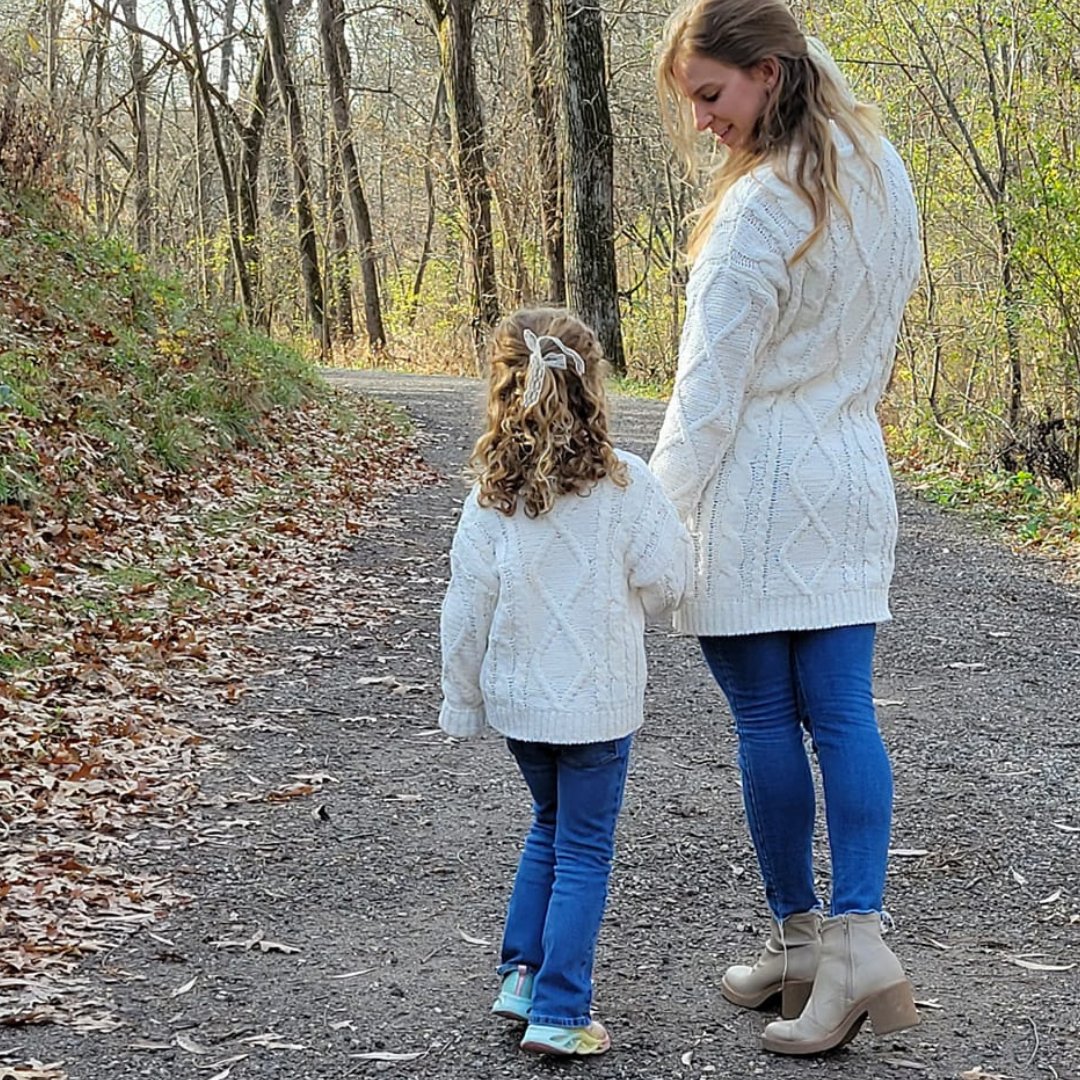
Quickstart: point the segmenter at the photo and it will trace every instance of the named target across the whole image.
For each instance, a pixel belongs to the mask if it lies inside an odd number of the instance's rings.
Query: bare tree
[[[236,215],[236,200],[232,169],[227,154],[214,100],[214,93],[208,74],[201,44],[201,33],[194,6],[194,0],[183,0],[184,11],[191,37],[191,50],[196,76],[196,84],[205,108],[212,141],[220,172],[225,196],[228,231],[231,251],[240,287],[245,318],[251,323],[253,308],[251,287]]]
[[[286,50],[283,9],[288,0],[264,0],[267,40],[276,84],[285,112],[292,169],[302,276],[304,284],[309,319],[314,333],[325,350],[327,342],[322,281],[320,273],[315,222],[311,192],[310,166],[304,134],[303,117]]]
[[[550,40],[550,0],[526,0],[526,57],[530,99],[536,127],[536,157],[539,171],[543,240],[548,269],[550,301],[561,306],[566,303],[566,277],[563,198],[559,156],[559,127],[553,75],[553,52]]]
[[[491,213],[491,190],[487,180],[484,161],[485,141],[482,105],[477,86],[473,54],[473,19],[475,0],[426,0],[438,36],[441,62],[450,111],[453,164],[464,217],[464,227],[472,284],[474,312],[473,321],[474,338],[479,350],[488,329],[499,319]]]
[[[379,298],[374,237],[370,213],[361,182],[359,167],[352,140],[352,127],[346,91],[346,80],[351,70],[351,61],[343,31],[344,10],[340,0],[318,0],[320,34],[329,95],[335,128],[335,142],[358,240],[364,295],[365,324],[369,343],[373,348],[382,349],[386,343]]]
[[[242,251],[242,261],[249,276],[252,295],[252,323],[266,330],[268,324],[266,307],[262,294],[262,274],[259,235],[260,213],[258,187],[258,179],[263,143],[273,84],[273,75],[268,42],[264,35],[250,89],[250,106],[247,120],[240,126],[240,148],[236,196],[240,246]]]
[[[425,145],[423,176],[427,210],[423,242],[408,302],[408,320],[411,327],[415,319],[425,272],[432,253],[432,242],[437,210],[432,164],[432,157],[437,129],[446,107],[445,80],[441,77],[438,83]]]
[[[326,135],[326,196],[331,228],[331,249],[327,259],[329,280],[327,288],[329,319],[333,327],[333,338],[337,341],[348,341],[354,338],[355,330],[352,296],[350,248],[344,204],[341,156],[336,146],[337,134],[330,130]]]
[[[605,78],[605,49],[601,13],[593,0],[555,0],[555,25],[560,61],[557,65],[561,87],[567,223],[567,294],[572,308],[596,330],[609,362],[619,375],[627,372],[620,323],[614,241],[613,141]]]
[[[136,245],[141,252],[149,254],[152,248],[152,212],[150,190],[149,142],[147,112],[147,76],[145,67],[142,36],[138,23],[136,0],[120,0],[121,8],[130,31],[130,67],[133,91],[129,108],[131,117],[135,148],[133,162],[134,168],[136,223]]]

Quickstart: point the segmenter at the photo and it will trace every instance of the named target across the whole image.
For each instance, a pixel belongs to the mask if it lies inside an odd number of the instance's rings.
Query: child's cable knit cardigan
[[[692,269],[674,390],[650,465],[693,534],[697,562],[695,580],[674,617],[676,630],[695,635],[730,635],[851,625],[886,620],[897,530],[895,498],[876,408],[890,375],[902,313],[919,275],[920,247],[916,206],[905,168],[892,146],[884,141],[878,161],[882,184],[834,128],[840,159],[841,188],[852,216],[834,206],[826,233],[797,263],[789,260],[813,227],[809,207],[767,167],[734,183],[719,209],[710,234]]]
[[[671,608],[681,597],[693,568],[690,537],[643,460],[619,450],[631,481],[625,489],[605,477],[585,496],[561,495],[549,512],[530,519],[520,506],[512,517],[479,505],[475,487],[465,502],[451,550],[451,580],[443,603],[441,628],[443,698],[439,726],[454,736],[478,735],[489,727],[518,740],[577,745],[620,738],[641,726],[646,672],[644,617]]]

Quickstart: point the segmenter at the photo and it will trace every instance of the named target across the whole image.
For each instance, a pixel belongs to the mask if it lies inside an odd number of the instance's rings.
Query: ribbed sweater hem
[[[562,745],[576,745],[620,739],[638,729],[643,721],[643,701],[639,700],[618,706],[608,707],[599,712],[595,710],[556,711],[549,708],[501,708],[488,705],[487,718],[490,726],[504,736],[525,742],[538,742]]]
[[[743,599],[726,602],[714,600],[685,603],[674,612],[673,623],[675,631],[680,634],[698,636],[737,636],[767,632],[824,629],[836,627],[888,622],[891,618],[888,603],[888,587],[877,589],[810,597],[791,597]]]

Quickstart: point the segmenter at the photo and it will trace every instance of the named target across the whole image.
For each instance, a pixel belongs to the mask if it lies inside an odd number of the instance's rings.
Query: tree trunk
[[[264,0],[267,39],[274,76],[287,121],[288,145],[292,167],[301,267],[309,318],[313,332],[325,352],[326,330],[322,281],[319,264],[316,230],[311,194],[310,168],[303,127],[301,106],[287,58],[282,10],[283,0]]]
[[[430,259],[433,235],[437,209],[431,164],[434,139],[445,105],[445,79],[440,78],[437,88],[428,134],[424,160],[424,184],[427,203],[427,213],[423,245],[409,299],[408,312],[408,323],[410,327],[414,324],[426,268]]]
[[[605,82],[605,56],[601,13],[594,0],[556,0],[556,34],[562,61],[556,65],[561,84],[564,159],[567,164],[565,180],[567,221],[567,294],[571,308],[596,331],[608,360],[617,374],[625,374],[626,368],[621,332],[614,247],[613,139]]]
[[[355,328],[352,298],[349,239],[343,199],[340,150],[336,147],[337,136],[335,132],[327,132],[327,200],[330,210],[332,233],[332,257],[330,261],[330,280],[331,314],[335,341],[351,341],[355,335]]]
[[[318,0],[320,34],[323,48],[323,58],[336,133],[335,141],[341,164],[341,172],[348,197],[358,241],[364,293],[365,324],[369,343],[376,350],[382,349],[386,343],[378,286],[376,255],[371,217],[361,182],[358,163],[352,139],[351,122],[345,82],[351,71],[351,62],[343,30],[344,11],[340,0]]]
[[[205,108],[212,141],[221,176],[227,211],[227,224],[231,251],[239,283],[245,319],[251,324],[253,316],[253,305],[250,281],[244,256],[236,214],[237,203],[232,172],[213,101],[209,79],[201,46],[200,33],[193,0],[183,0],[183,5],[191,36],[191,50],[196,70],[196,83]]]
[[[451,152],[463,214],[473,300],[473,334],[479,356],[488,331],[499,318],[491,212],[491,194],[484,163],[484,123],[473,58],[473,13],[476,0],[428,0],[437,31],[451,122]]]
[[[131,106],[132,125],[135,144],[134,159],[135,204],[136,214],[136,246],[141,253],[150,254],[152,246],[152,213],[150,191],[149,145],[147,110],[147,100],[148,78],[145,67],[141,33],[130,30],[130,68],[133,90]],[[120,0],[124,17],[130,28],[138,25],[136,0]]]
[[[262,293],[258,182],[263,136],[265,131],[273,81],[268,45],[264,37],[251,87],[251,102],[249,116],[240,133],[239,175],[237,189],[237,211],[244,262],[250,275],[253,303],[253,324],[264,330],[268,329],[268,320]]]
[[[540,198],[544,249],[548,268],[550,302],[558,307],[566,304],[566,276],[563,196],[558,151],[558,114],[552,77],[552,48],[549,38],[548,0],[526,0],[526,63],[530,97],[537,135],[536,149],[540,182]]]
[[[223,33],[221,47],[221,66],[219,86],[224,97],[228,101],[232,74],[234,47],[235,19],[236,0],[226,0],[224,8],[223,21]]]
[[[93,192],[94,220],[99,233],[105,230],[107,187],[105,177],[106,166],[104,153],[106,142],[103,99],[104,95],[106,57],[109,33],[109,20],[103,12],[92,8],[91,17],[91,40],[93,52],[94,85],[92,130]]]

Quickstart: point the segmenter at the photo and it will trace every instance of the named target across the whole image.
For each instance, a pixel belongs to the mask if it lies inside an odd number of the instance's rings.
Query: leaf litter
[[[259,668],[258,635],[326,620],[362,628],[381,590],[351,586],[333,560],[378,514],[380,497],[403,479],[431,481],[406,435],[373,403],[349,394],[347,401],[356,426],[347,437],[326,407],[314,402],[269,421],[266,449],[246,448],[222,456],[195,477],[145,470],[140,489],[124,493],[91,490],[78,513],[56,520],[46,511],[0,504],[0,926],[0,1022],[10,1025],[61,1023],[83,1030],[107,1030],[119,1024],[105,1004],[84,999],[78,964],[133,930],[153,927],[170,909],[191,899],[169,879],[133,868],[136,852],[170,847],[198,829],[191,811],[202,800],[198,777],[223,756],[214,736],[229,725],[219,715],[246,692],[246,679]],[[249,799],[270,802],[308,797],[333,777],[285,778]],[[296,952],[292,946],[260,939],[256,944],[264,951]],[[60,451],[43,437],[38,452],[46,464]],[[223,835],[221,822],[207,836]]]

